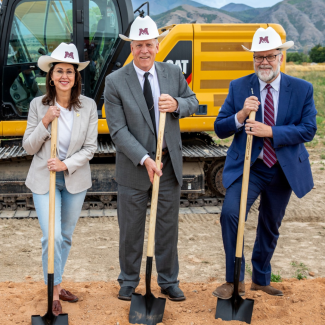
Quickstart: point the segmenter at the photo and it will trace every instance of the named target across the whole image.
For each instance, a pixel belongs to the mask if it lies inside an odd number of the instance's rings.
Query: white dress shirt
[[[56,102],[56,106],[61,109],[60,110],[60,115],[58,119],[58,132],[59,138],[58,155],[59,160],[62,161],[66,159],[66,157],[70,143],[72,131],[74,115],[74,110],[69,111],[69,109],[64,108],[57,103]]]
[[[159,122],[160,114],[158,104],[160,95],[160,89],[158,79],[154,64],[151,69],[147,72],[149,72],[148,80],[149,79],[154,102],[155,117],[156,125],[153,127],[156,127],[157,135],[158,135]],[[146,72],[137,67],[133,61],[133,65],[137,74],[142,90],[143,90],[144,83],[145,79],[144,75]],[[141,159],[140,163],[142,166],[145,160],[145,159],[149,157],[148,153]],[[163,140],[163,146],[161,147],[165,148],[166,146],[165,137]]]
[[[280,90],[281,72],[278,77],[271,83],[272,88],[270,90],[273,98],[274,112],[274,120],[276,126],[276,122],[278,111],[278,107]],[[262,121],[264,124],[264,105],[267,93],[267,89],[264,87],[268,84],[267,83],[259,79],[260,89],[261,108],[262,110]],[[237,117],[237,113],[235,116],[235,120],[237,128],[244,126],[244,122],[243,124],[239,123]],[[263,159],[263,147],[258,157],[259,159]]]

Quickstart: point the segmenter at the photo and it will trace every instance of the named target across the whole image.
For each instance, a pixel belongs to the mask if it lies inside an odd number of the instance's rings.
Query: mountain
[[[153,20],[157,23],[158,27],[166,26],[172,24],[189,23],[195,21],[198,23],[241,23],[241,21],[222,12],[215,8],[205,7],[198,8],[188,5],[183,5],[172,9],[168,11],[155,16],[152,16]]]
[[[317,44],[325,45],[325,0],[284,0],[271,7],[267,8],[253,8],[242,11],[233,11],[231,12],[219,9],[199,6],[197,2],[195,6],[185,4],[173,8],[152,17],[160,27],[173,24],[193,22],[195,20],[199,23],[276,23],[282,25],[286,32],[287,36],[287,40],[292,40],[296,43],[291,50],[309,50]],[[172,6],[172,2],[168,0],[159,2],[163,3]],[[179,0],[175,0],[174,4],[179,2]],[[183,1],[187,3],[190,1]]]
[[[253,8],[242,11],[236,11],[230,12],[222,10],[225,13],[231,16],[240,20],[245,23],[249,23],[250,22],[256,17],[260,15],[269,9],[268,7],[264,8]]]
[[[155,15],[157,15],[170,10],[176,7],[184,5],[189,5],[195,7],[206,7],[203,4],[195,1],[187,0],[163,0],[165,1],[157,0],[150,0],[149,2],[149,6],[150,16]],[[132,0],[132,2],[134,10],[138,8],[138,7],[146,1],[143,0]],[[146,6],[143,7],[146,8]]]
[[[230,3],[220,8],[222,10],[229,12],[238,12],[245,11],[251,9],[253,9],[253,7],[248,6],[244,4],[242,4]]]
[[[281,24],[287,33],[287,39],[295,41],[294,50],[301,50],[306,49],[310,50],[310,48],[318,44],[325,44],[325,0],[285,0],[277,4],[262,13],[251,20],[250,22],[257,23],[265,22]]]

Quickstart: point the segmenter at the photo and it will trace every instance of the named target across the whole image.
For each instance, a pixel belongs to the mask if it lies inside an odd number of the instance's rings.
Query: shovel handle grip
[[[56,175],[56,171],[50,171],[50,178],[49,201],[49,216],[48,249],[48,274],[54,274],[54,253],[55,219],[55,195]],[[58,119],[56,118],[52,121],[51,132],[51,158],[56,158],[57,143],[57,139]]]
[[[237,236],[236,253],[235,257],[242,258],[243,242],[245,222],[247,203],[248,190],[250,170],[251,159],[251,155],[253,139],[253,135],[247,135],[246,149],[245,153],[243,173],[242,182],[242,186],[240,204],[239,216]],[[249,115],[249,119],[255,120],[256,115],[256,111],[251,111]]]
[[[147,257],[153,257],[154,247],[154,243],[156,223],[156,218],[158,201],[159,187],[160,178],[155,172],[154,177],[152,191],[151,207],[150,212],[149,234],[148,235]],[[157,169],[160,170],[161,163],[162,157],[162,149],[166,117],[166,113],[160,112],[158,136],[156,155],[156,161],[155,159]]]

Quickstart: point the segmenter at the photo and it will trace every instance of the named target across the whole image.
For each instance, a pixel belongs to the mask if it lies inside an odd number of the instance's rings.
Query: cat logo
[[[166,57],[164,61],[164,62],[176,65],[180,68],[188,84],[190,84],[192,80],[192,41],[179,41],[169,53]]]
[[[172,61],[174,60],[168,60],[165,62],[169,63],[174,64],[180,67],[180,68],[185,75],[187,72],[187,66],[189,62],[189,60],[175,60],[175,62]]]

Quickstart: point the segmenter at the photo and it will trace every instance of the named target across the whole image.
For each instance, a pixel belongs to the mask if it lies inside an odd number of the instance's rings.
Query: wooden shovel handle
[[[152,192],[150,215],[149,232],[148,236],[147,257],[153,257],[154,247],[155,230],[156,224],[156,219],[158,199],[160,178],[155,172],[154,176]],[[166,113],[160,112],[159,128],[158,133],[158,137],[156,155],[156,165],[158,170],[160,170],[161,163],[162,157],[162,149],[166,117]]]
[[[245,154],[243,173],[242,184],[241,196],[240,205],[239,215],[238,228],[237,236],[236,253],[235,257],[242,258],[243,241],[245,222],[247,203],[248,190],[250,170],[251,159],[251,155],[253,139],[253,135],[247,135],[246,149]],[[249,115],[249,119],[255,120],[256,112],[252,110]]]
[[[55,197],[56,175],[56,171],[50,171],[50,178],[49,201],[49,221],[48,256],[48,274],[54,274],[54,250],[55,228]],[[56,117],[52,122],[51,131],[51,158],[56,158],[57,142],[57,135],[58,121]]]

